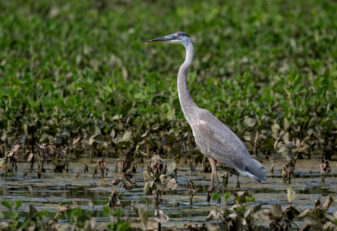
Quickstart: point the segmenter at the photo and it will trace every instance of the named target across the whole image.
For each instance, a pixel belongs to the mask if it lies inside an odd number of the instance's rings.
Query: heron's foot
[[[216,189],[216,190],[220,195],[222,192],[222,190],[220,185],[218,183]]]
[[[210,203],[212,192],[208,191],[207,198],[207,203]]]
[[[216,188],[217,194],[218,192],[220,196],[219,197],[218,202],[220,205],[221,201],[221,197],[222,191],[220,186],[218,182],[217,186],[217,190]]]
[[[210,185],[208,191],[207,198],[207,202],[210,203],[210,201],[215,190],[214,191],[214,186],[212,185]],[[222,191],[220,186],[218,184],[216,187],[216,192],[220,194],[221,195]],[[221,202],[221,196],[220,196],[218,200],[219,205]]]
[[[214,188],[213,184],[211,184],[208,189],[207,200],[208,203],[210,203],[211,197],[214,190]]]
[[[237,182],[236,189],[240,189],[239,175],[237,175]]]

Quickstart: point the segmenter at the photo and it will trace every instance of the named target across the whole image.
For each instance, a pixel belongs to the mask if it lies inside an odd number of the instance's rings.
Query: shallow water
[[[146,164],[138,164],[136,173],[132,179],[135,185],[131,191],[112,185],[112,180],[121,175],[115,172],[115,159],[106,159],[107,166],[110,170],[107,177],[103,178],[99,175],[93,178],[92,173],[95,163],[89,164],[89,173],[84,174],[84,161],[78,161],[70,164],[70,173],[53,173],[51,164],[46,166],[46,173],[43,173],[41,178],[37,178],[36,172],[26,174],[28,167],[25,163],[18,164],[18,173],[0,179],[0,200],[20,200],[24,202],[20,212],[25,213],[29,208],[29,204],[33,204],[38,210],[46,210],[50,212],[57,212],[59,203],[66,202],[81,206],[83,209],[93,211],[97,221],[108,221],[107,217],[103,217],[102,206],[106,205],[112,189],[119,188],[122,195],[121,202],[123,210],[131,217],[137,217],[136,213],[129,210],[131,203],[136,207],[142,207],[149,215],[153,217],[154,209],[153,196],[143,194],[144,180],[141,172],[146,168]],[[171,227],[181,227],[185,224],[196,224],[206,223],[205,219],[212,207],[226,207],[223,201],[219,204],[213,201],[209,205],[206,201],[208,186],[210,182],[210,173],[200,173],[200,165],[192,175],[187,164],[178,164],[177,189],[162,196],[160,208],[170,217],[170,221],[162,226]],[[297,195],[293,204],[301,210],[312,208],[315,200],[321,198],[323,203],[328,195],[337,200],[337,162],[330,162],[332,171],[331,176],[326,178],[325,183],[321,183],[319,168],[320,160],[299,160],[296,164],[295,173],[298,177],[292,179],[291,187],[296,191]],[[253,182],[249,177],[240,177],[241,190],[249,190],[255,198],[255,203],[262,203],[266,208],[273,204],[288,205],[287,196],[287,189],[289,185],[283,183],[280,170],[285,162],[277,161],[275,165],[274,177],[269,176],[267,181],[261,184]],[[193,180],[197,185],[198,190],[194,196],[192,208],[190,204],[186,186],[187,180]],[[236,192],[236,177],[230,177],[229,191]],[[271,163],[266,160],[263,164],[270,176]],[[337,211],[336,201],[330,206],[329,213]],[[226,201],[229,205],[233,203],[233,195]],[[7,211],[4,207],[0,205],[0,211]]]

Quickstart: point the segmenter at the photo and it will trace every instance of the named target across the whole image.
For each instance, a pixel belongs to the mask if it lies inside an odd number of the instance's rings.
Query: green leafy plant
[[[154,153],[158,150],[172,157],[188,157],[195,147],[192,134],[181,113],[174,77],[182,58],[178,60],[181,48],[167,47],[152,49],[143,45],[143,41],[155,34],[159,35],[178,30],[177,24],[191,36],[196,46],[196,56],[188,81],[190,91],[197,104],[209,110],[233,129],[244,141],[251,153],[261,155],[276,153],[290,159],[295,153],[301,159],[318,153],[328,160],[335,154],[336,138],[333,134],[336,129],[336,85],[337,81],[335,40],[337,31],[334,17],[337,7],[333,1],[279,2],[267,5],[265,0],[244,3],[246,10],[241,10],[242,2],[227,2],[223,5],[219,0],[186,2],[145,2],[139,5],[137,1],[110,2],[106,1],[85,1],[81,4],[74,0],[60,2],[55,0],[46,3],[29,0],[22,3],[11,1],[1,3],[0,26],[2,30],[0,37],[0,89],[0,157],[10,152],[13,143],[20,143],[23,151],[35,154],[38,144],[55,145],[57,153],[68,147],[67,155],[91,157],[113,156],[121,157],[127,148],[138,145],[139,153]],[[152,12],[160,12],[166,20],[158,23],[157,16]],[[148,23],[135,23],[135,15],[140,17]],[[80,141],[72,148],[71,140],[79,137]]]

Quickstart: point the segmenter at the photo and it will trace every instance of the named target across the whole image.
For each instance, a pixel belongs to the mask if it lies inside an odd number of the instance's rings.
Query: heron
[[[202,108],[198,107],[191,97],[187,87],[187,77],[188,69],[192,63],[194,54],[193,44],[191,38],[184,32],[175,32],[175,33],[162,37],[150,40],[144,43],[148,44],[167,43],[184,45],[186,54],[185,60],[179,68],[177,80],[178,94],[179,100],[183,114],[191,128],[196,143],[199,149],[209,160],[211,167],[211,183],[207,191],[211,193],[214,189],[214,179],[216,182],[217,191],[221,192],[220,184],[218,179],[216,165],[219,163],[236,170],[240,174],[249,176],[258,182],[265,180],[267,178],[265,170],[259,161],[253,158],[241,140],[233,131],[207,110]]]

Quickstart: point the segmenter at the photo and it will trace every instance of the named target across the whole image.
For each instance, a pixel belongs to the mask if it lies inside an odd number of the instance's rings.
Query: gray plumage
[[[197,124],[190,124],[197,144],[201,152],[208,157],[211,157],[217,161],[227,166],[235,169],[242,174],[249,176],[260,182],[266,179],[266,174],[264,169],[258,161],[252,158],[248,151],[240,139],[225,125],[208,111],[204,109],[199,109],[196,114],[198,115],[199,121]]]
[[[201,152],[209,158],[212,166],[212,183],[213,185],[213,180],[216,175],[216,168],[214,162],[214,160],[218,162],[234,169],[243,174],[251,177],[260,182],[266,179],[266,175],[265,170],[259,162],[253,158],[251,156],[243,143],[230,129],[208,111],[197,106],[192,99],[188,91],[186,81],[188,69],[193,60],[193,45],[189,36],[183,32],[176,32],[176,33],[160,38],[148,41],[147,43],[176,43],[184,45],[186,52],[185,62],[179,68],[177,83],[179,99],[184,115],[192,129],[195,140]]]

